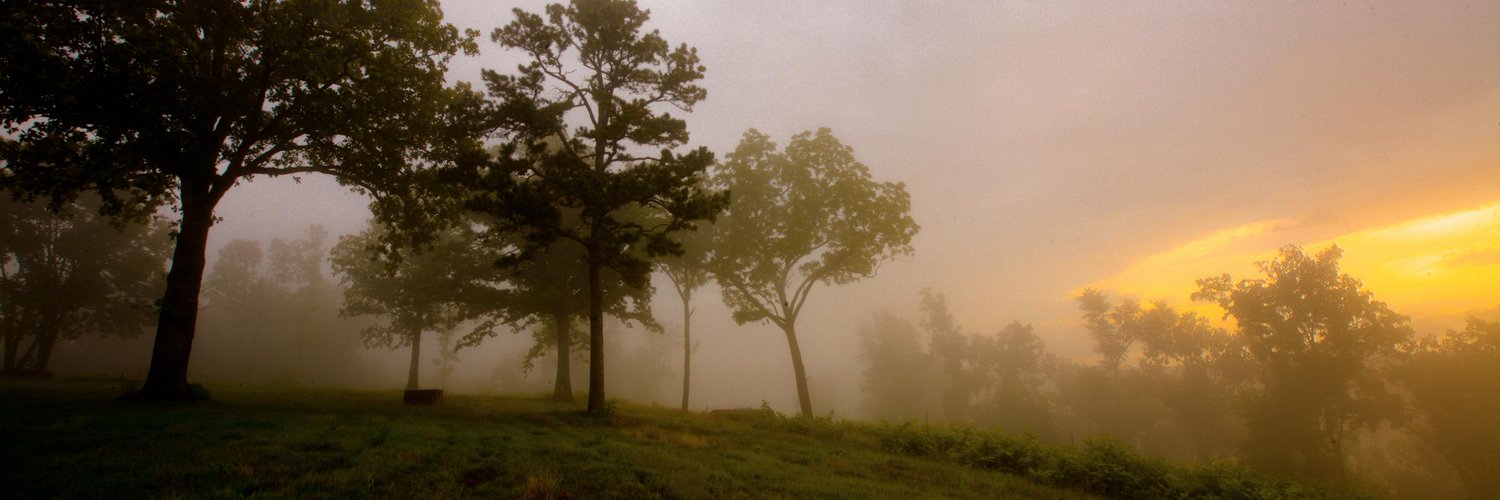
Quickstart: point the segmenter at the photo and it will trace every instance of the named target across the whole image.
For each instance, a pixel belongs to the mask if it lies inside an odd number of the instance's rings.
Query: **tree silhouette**
[[[63,204],[56,214],[42,204],[20,202],[0,191],[0,337],[3,341],[3,374],[44,375],[58,341],[76,339],[88,333],[129,339],[143,334],[155,317],[154,301],[162,289],[166,253],[170,243],[167,224],[153,217],[146,223],[128,223],[118,227],[97,214],[98,200],[79,200]]]
[[[1398,355],[1413,337],[1408,318],[1398,314],[1363,289],[1360,281],[1340,271],[1338,262],[1342,252],[1336,245],[1311,256],[1296,246],[1283,247],[1276,259],[1257,264],[1265,278],[1232,281],[1229,275],[1202,279],[1193,299],[1216,302],[1236,321],[1238,335],[1261,370],[1260,383],[1246,412],[1250,430],[1246,459],[1263,469],[1295,475],[1347,480],[1345,444],[1359,428],[1394,418],[1400,406],[1376,371],[1382,363]]]
[[[628,0],[575,0],[567,5],[551,4],[543,16],[516,9],[516,20],[492,32],[492,40],[527,57],[514,76],[484,71],[490,94],[498,101],[493,117],[506,143],[493,165],[475,169],[467,183],[478,191],[469,201],[470,208],[493,216],[496,232],[525,234],[524,255],[561,239],[583,247],[589,287],[590,367],[588,413],[605,412],[604,359],[605,268],[618,272],[626,283],[643,284],[650,272],[649,257],[681,251],[671,233],[693,228],[694,221],[711,219],[727,201],[726,196],[698,189],[700,175],[714,160],[704,147],[679,155],[671,151],[689,140],[685,122],[660,108],[672,106],[687,112],[707,94],[697,83],[704,72],[695,50],[683,44],[674,49],[655,31],[642,31],[649,14]],[[649,227],[631,215],[643,209],[665,215]]]

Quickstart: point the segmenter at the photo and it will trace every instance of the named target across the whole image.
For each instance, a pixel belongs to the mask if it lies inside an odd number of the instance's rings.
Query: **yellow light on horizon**
[[[1478,208],[1428,216],[1360,230],[1302,246],[1313,252],[1336,244],[1343,249],[1342,271],[1362,280],[1365,288],[1398,312],[1413,316],[1451,316],[1500,306],[1500,201]],[[1121,273],[1088,286],[1146,300],[1164,300],[1214,318],[1222,312],[1208,304],[1189,304],[1189,297],[1196,289],[1196,279],[1228,273],[1238,280],[1259,276],[1254,263],[1274,258],[1277,250],[1289,241],[1276,241],[1276,229],[1293,222],[1288,220],[1265,220],[1219,231],[1143,259]]]

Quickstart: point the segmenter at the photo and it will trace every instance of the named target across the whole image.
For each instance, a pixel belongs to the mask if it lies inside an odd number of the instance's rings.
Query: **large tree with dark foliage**
[[[144,223],[113,224],[96,213],[99,204],[89,199],[66,202],[55,212],[40,204],[15,201],[0,191],[0,336],[3,340],[3,374],[43,376],[59,340],[71,340],[90,333],[131,339],[144,333],[155,317],[154,301],[160,294],[169,242],[166,223],[153,218]]]
[[[171,205],[179,215],[176,243],[160,315],[150,371],[139,395],[155,399],[188,398],[187,373],[205,261],[205,247],[217,203],[242,179],[322,172],[358,189],[376,193],[408,184],[395,181],[425,154],[444,150],[428,146],[454,123],[441,117],[447,101],[466,93],[442,86],[447,60],[458,50],[474,51],[473,36],[444,23],[437,0],[350,1],[346,0],[6,0],[0,12],[0,122],[24,147],[7,149],[4,182],[32,195],[51,196],[55,205],[86,189],[100,193],[108,213],[130,204]],[[400,209],[402,203],[376,204],[377,211]]]
[[[477,168],[469,181],[479,192],[470,199],[469,207],[493,216],[497,232],[525,234],[522,256],[560,239],[583,248],[589,295],[590,353],[589,414],[605,411],[604,358],[605,269],[614,269],[628,282],[643,282],[651,267],[649,256],[678,253],[681,246],[669,235],[695,227],[693,222],[712,218],[727,201],[727,196],[699,189],[699,179],[714,159],[704,147],[679,155],[672,150],[688,142],[686,123],[663,108],[689,110],[707,95],[696,83],[704,75],[695,50],[683,44],[673,49],[657,32],[642,30],[650,15],[630,0],[576,0],[567,5],[549,4],[543,16],[516,9],[516,19],[492,33],[492,40],[527,57],[514,75],[484,72],[490,93],[498,102],[494,116],[507,143],[489,168]],[[642,210],[660,213],[649,226],[633,215]]]
[[[910,241],[919,228],[909,214],[910,200],[903,183],[874,181],[867,168],[827,129],[795,135],[783,152],[766,135],[751,129],[715,174],[715,186],[734,192],[735,201],[716,224],[716,240],[712,271],[737,323],[770,322],[783,331],[789,345],[802,415],[811,417],[813,410],[795,325],[814,287],[819,284],[843,284],[874,276],[882,261],[913,252]]]

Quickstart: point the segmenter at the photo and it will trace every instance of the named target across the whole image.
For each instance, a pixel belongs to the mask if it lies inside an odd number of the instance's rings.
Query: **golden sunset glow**
[[[1310,243],[1290,242],[1278,237],[1278,229],[1296,225],[1292,220],[1267,220],[1223,230],[1140,260],[1124,272],[1088,286],[1146,300],[1161,299],[1217,317],[1218,309],[1205,304],[1186,305],[1198,279],[1227,272],[1238,279],[1258,276],[1254,263],[1273,258],[1278,248],[1287,243],[1302,244],[1312,252],[1337,244],[1343,250],[1342,271],[1362,280],[1366,288],[1401,313],[1414,316],[1450,316],[1500,305],[1500,201],[1477,208],[1422,217],[1388,225],[1365,229]]]

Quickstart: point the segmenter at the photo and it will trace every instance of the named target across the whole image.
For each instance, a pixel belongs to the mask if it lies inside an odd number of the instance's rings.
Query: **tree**
[[[419,253],[409,250],[403,251],[393,259],[380,251],[387,237],[387,229],[374,224],[359,234],[343,237],[333,249],[330,258],[335,272],[346,286],[341,314],[346,317],[368,315],[385,317],[388,321],[365,328],[361,333],[366,346],[396,348],[410,345],[411,353],[406,390],[417,390],[419,386],[420,348],[423,331],[451,329],[464,319],[463,305],[477,278],[491,271],[493,258],[488,258],[464,227],[454,227],[441,234],[430,246]]]
[[[144,223],[128,223],[118,227],[95,213],[99,205],[95,199],[66,202],[56,213],[41,204],[18,202],[0,191],[0,337],[3,341],[3,374],[44,376],[58,340],[76,339],[88,333],[130,339],[145,333],[155,315],[154,297],[160,292],[168,243],[166,223],[153,218]]]
[[[1129,298],[1113,303],[1104,292],[1087,288],[1077,298],[1087,329],[1095,341],[1095,350],[1102,355],[1099,367],[1074,371],[1079,375],[1067,386],[1080,397],[1070,398],[1076,414],[1098,429],[1114,432],[1160,452],[1178,451],[1180,455],[1203,461],[1231,448],[1236,436],[1230,400],[1245,378],[1243,346],[1223,329],[1212,327],[1207,319],[1191,312],[1179,312],[1164,301],[1157,301],[1145,306]],[[1123,362],[1132,356],[1136,361],[1134,367]]]
[[[1261,371],[1259,386],[1245,414],[1251,429],[1246,458],[1250,463],[1272,471],[1347,481],[1344,445],[1358,429],[1399,417],[1399,401],[1391,394],[1377,370],[1394,359],[1412,339],[1408,318],[1398,314],[1363,289],[1360,280],[1340,272],[1338,262],[1342,252],[1336,245],[1311,256],[1297,246],[1285,246],[1276,259],[1257,263],[1265,278],[1231,281],[1230,275],[1201,279],[1193,299],[1217,302],[1236,321],[1238,334]]]
[[[578,342],[573,325],[578,319],[586,319],[589,311],[589,282],[581,248],[562,241],[532,253],[530,258],[510,268],[501,287],[472,287],[477,291],[465,298],[468,317],[485,319],[460,341],[460,346],[475,346],[485,338],[496,336],[496,326],[506,325],[518,331],[531,329],[535,342],[526,355],[524,369],[528,371],[533,368],[535,360],[545,355],[547,348],[556,347],[556,367],[553,400],[561,402],[573,402],[570,361],[573,356],[572,347]],[[651,330],[660,330],[650,311],[649,300],[654,290],[647,284],[626,284],[618,272],[605,269],[603,282],[606,312],[626,322],[638,321]]]
[[[681,407],[682,411],[688,411],[689,407],[691,380],[692,352],[697,349],[697,344],[691,340],[691,320],[694,310],[691,304],[692,297],[698,289],[707,284],[711,277],[709,266],[712,239],[712,225],[700,225],[697,231],[686,233],[681,236],[682,251],[681,255],[670,255],[662,257],[657,266],[669,279],[682,302],[683,316],[683,374]]]
[[[1051,403],[1042,391],[1051,363],[1042,340],[1035,334],[1032,325],[1012,322],[993,335],[973,335],[968,338],[965,353],[970,394],[977,396],[975,421],[1013,431],[1025,431],[1046,437],[1051,435],[1055,424],[1051,412]]]
[[[265,254],[258,242],[236,238],[221,247],[213,266],[204,279],[203,296],[206,300],[205,311],[217,310],[229,318],[229,327],[242,333],[248,333],[249,343],[240,354],[246,361],[246,378],[257,374],[257,363],[261,348],[261,334],[268,328],[265,319],[272,316],[274,308],[280,305],[271,302],[280,294],[276,282],[261,272]]]
[[[815,284],[844,284],[875,275],[881,261],[913,253],[909,242],[919,228],[908,213],[911,201],[902,183],[872,181],[867,167],[856,160],[851,149],[838,141],[828,129],[797,134],[783,152],[778,152],[768,136],[751,129],[718,170],[713,185],[734,192],[735,201],[717,222],[713,274],[737,323],[770,322],[782,330],[789,344],[802,415],[811,416],[813,411],[795,325]]]
[[[436,0],[364,2],[283,0],[144,1],[46,0],[6,3],[0,18],[0,122],[21,146],[6,148],[4,182],[32,195],[48,196],[55,207],[82,191],[96,191],[103,199],[106,214],[131,206],[172,206],[180,218],[148,376],[139,395],[148,399],[187,399],[187,375],[205,263],[206,243],[217,203],[241,180],[319,172],[336,176],[340,182],[372,194],[405,188],[401,174],[455,148],[433,146],[439,136],[456,128],[444,112],[469,94],[463,89],[444,90],[446,61],[458,50],[475,51],[472,36],[444,23]],[[376,198],[376,211],[399,209]]]
[[[922,349],[920,332],[910,322],[885,311],[878,311],[871,320],[864,323],[859,330],[861,360],[865,363],[861,388],[863,393],[862,408],[865,414],[874,418],[898,420],[926,419],[938,372],[933,358]]]
[[[1113,371],[1118,371],[1135,338],[1130,334],[1140,310],[1139,304],[1128,300],[1112,308],[1107,297],[1103,292],[1090,288],[1084,290],[1077,299],[1082,310],[1088,331],[1095,342],[1094,350],[1102,356],[1101,367]]]
[[[949,422],[963,422],[967,420],[967,411],[973,397],[975,382],[972,372],[972,360],[969,354],[971,339],[956,326],[947,308],[946,297],[929,289],[922,289],[920,305],[923,316],[921,324],[929,336],[928,350],[943,373],[942,395],[941,399],[945,416]]]
[[[1468,494],[1474,498],[1492,498],[1500,495],[1500,457],[1495,452],[1500,446],[1500,387],[1494,382],[1500,379],[1500,323],[1471,317],[1463,331],[1449,331],[1440,339],[1424,339],[1416,349],[1404,371],[1405,387],[1409,390],[1414,408],[1421,418],[1417,427],[1420,437],[1452,465]]]
[[[195,349],[195,358],[202,362],[192,371],[195,377],[288,384],[353,382],[349,364],[328,364],[327,359],[347,359],[361,348],[356,322],[342,320],[338,315],[343,289],[332,285],[322,266],[328,257],[327,232],[320,226],[310,225],[294,238],[274,238],[265,245],[255,241],[233,240],[224,245],[205,276],[202,295],[205,302],[199,316],[198,331],[206,333]]]
[[[469,201],[469,208],[493,216],[497,232],[527,234],[526,255],[561,238],[584,249],[589,292],[590,366],[588,413],[605,412],[604,360],[605,269],[614,269],[628,283],[643,284],[650,270],[649,257],[681,252],[671,233],[692,229],[695,221],[711,219],[727,202],[727,196],[698,189],[700,177],[714,160],[705,147],[680,155],[671,151],[689,140],[685,122],[660,108],[672,106],[687,112],[707,94],[696,82],[704,75],[695,50],[683,44],[673,49],[656,31],[641,31],[650,14],[629,0],[575,0],[567,5],[548,5],[545,17],[517,9],[515,21],[493,31],[491,39],[506,48],[521,51],[529,60],[513,75],[484,72],[490,95],[499,102],[493,113],[501,136],[508,140],[491,166],[473,169],[474,177],[466,182],[478,191]],[[664,215],[658,224],[647,226],[628,214],[649,209]]]

